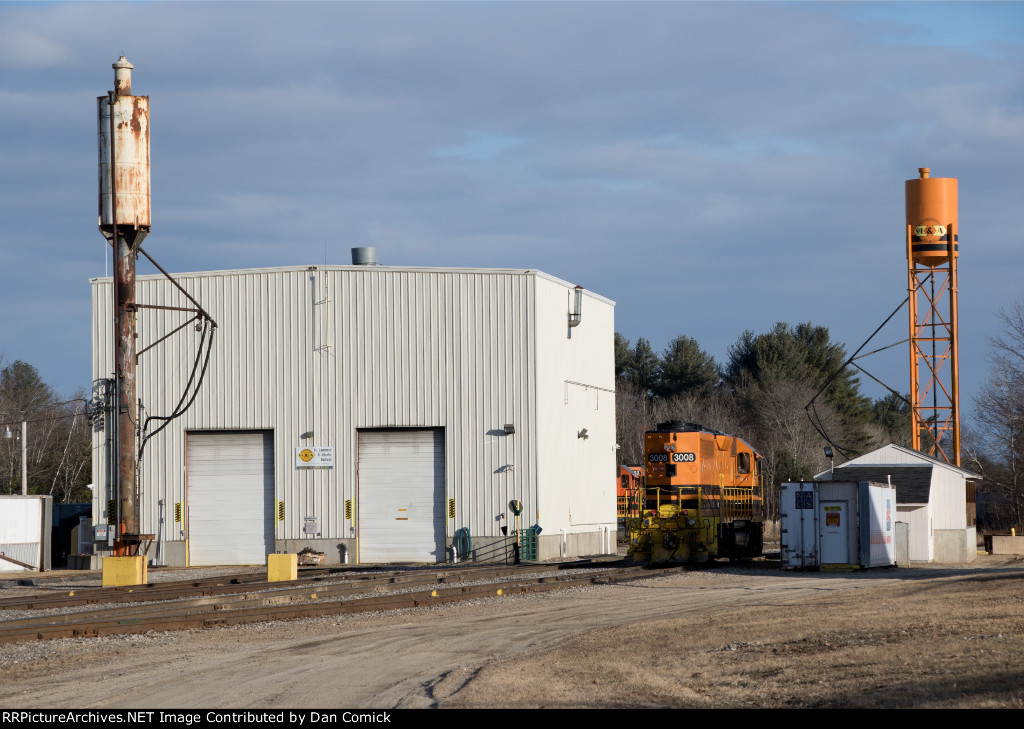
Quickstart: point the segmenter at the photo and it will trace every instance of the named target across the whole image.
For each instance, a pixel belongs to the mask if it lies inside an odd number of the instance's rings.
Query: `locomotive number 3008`
[[[696,458],[694,453],[690,452],[683,452],[679,453],[672,453],[671,458],[672,462],[695,462]],[[648,457],[649,461],[653,463],[664,462],[669,462],[669,453],[650,453]]]

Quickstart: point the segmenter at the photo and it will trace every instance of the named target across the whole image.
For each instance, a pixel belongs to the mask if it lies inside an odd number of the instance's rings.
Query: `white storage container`
[[[822,481],[782,483],[781,488],[781,561],[784,569],[830,565],[856,565],[862,567],[893,566],[895,562],[895,520],[896,498],[895,487],[884,484],[861,482]]]

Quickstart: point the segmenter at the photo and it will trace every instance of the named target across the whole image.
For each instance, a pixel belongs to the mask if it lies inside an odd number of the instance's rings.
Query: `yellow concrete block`
[[[102,586],[122,586],[147,584],[148,571],[145,556],[123,556],[121,557],[103,557],[102,562]]]
[[[268,582],[297,580],[297,554],[269,554],[267,557],[267,568]]]

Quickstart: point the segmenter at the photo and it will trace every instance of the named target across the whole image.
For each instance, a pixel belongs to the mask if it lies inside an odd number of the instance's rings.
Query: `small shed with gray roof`
[[[965,563],[977,557],[976,512],[976,483],[982,477],[968,470],[938,460],[908,448],[890,444],[817,475],[817,480],[865,481],[892,484],[896,488],[897,520],[909,524],[909,559],[914,562]]]

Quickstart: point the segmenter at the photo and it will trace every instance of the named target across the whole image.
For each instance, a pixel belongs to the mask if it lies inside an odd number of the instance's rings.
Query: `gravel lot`
[[[1011,689],[980,703],[981,689],[953,690],[959,660],[981,673],[972,686],[981,686],[1005,651],[1024,650],[1024,626],[1019,605],[1024,598],[1024,570],[1019,562],[987,559],[964,569],[925,568],[831,574],[795,573],[750,566],[666,572],[665,576],[629,584],[500,597],[434,607],[170,633],[56,641],[0,646],[0,687],[6,708],[373,708],[451,706],[857,706],[856,697],[885,695],[875,706],[905,705],[907,679],[936,688],[933,695],[908,705],[982,705],[1011,706],[1020,698]],[[986,593],[1006,609],[995,616],[988,601],[975,606],[968,598]],[[989,636],[993,652],[978,658],[979,635]],[[937,666],[950,673],[920,680]],[[981,615],[994,622],[982,627]]]

